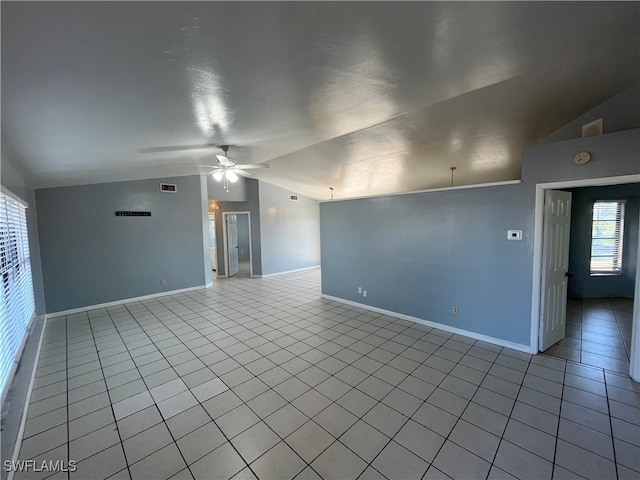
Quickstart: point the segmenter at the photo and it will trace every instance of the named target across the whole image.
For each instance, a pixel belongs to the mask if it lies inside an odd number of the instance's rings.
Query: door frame
[[[223,235],[224,260],[225,275],[219,275],[219,277],[228,278],[232,278],[228,276],[229,266],[228,268],[229,259],[228,255],[227,232],[227,222],[226,215],[242,215],[246,214],[248,218],[249,252],[250,260],[249,258],[250,266],[250,277],[253,278],[254,276],[253,272],[252,251],[252,242],[251,219],[251,213],[248,211],[231,211],[222,213]]]
[[[543,226],[544,218],[544,203],[545,191],[549,189],[555,190],[566,188],[601,186],[630,183],[640,183],[640,174],[629,175],[544,183],[536,184],[534,219],[533,266],[532,299],[531,331],[530,344],[530,353],[535,354],[539,352],[540,309],[542,297],[541,285],[542,277]],[[630,356],[630,376],[636,381],[640,381],[640,350],[637,346],[640,334],[640,298],[636,295],[634,301],[632,328],[632,340]],[[636,294],[639,291],[640,275],[640,267],[636,271]],[[639,264],[640,266],[640,255],[638,255]]]
[[[218,254],[218,248],[217,244],[218,240],[216,233],[216,229],[215,212],[213,213],[208,213],[208,227],[211,228],[211,223],[213,220],[213,234],[214,244],[216,263],[216,267],[215,272],[213,269],[213,264],[211,264],[212,278],[213,279],[214,272],[216,278],[218,277],[218,273],[219,269],[217,256]],[[208,251],[209,258],[211,254],[211,244]]]

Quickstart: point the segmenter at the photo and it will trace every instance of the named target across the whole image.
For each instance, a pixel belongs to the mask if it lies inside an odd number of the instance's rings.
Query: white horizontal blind
[[[0,392],[4,392],[11,375],[26,333],[27,328],[35,312],[26,218],[26,206],[14,199],[0,192]]]
[[[622,270],[623,235],[624,231],[624,201],[595,201],[593,209],[592,240],[590,270],[591,275],[614,274],[619,274]]]

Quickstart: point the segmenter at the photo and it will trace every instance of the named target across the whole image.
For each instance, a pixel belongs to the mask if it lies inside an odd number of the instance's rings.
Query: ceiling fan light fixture
[[[228,180],[232,183],[233,183],[237,182],[239,177],[238,176],[236,173],[230,170],[226,172],[226,176]]]
[[[224,175],[224,171],[220,170],[216,171],[212,174],[212,175],[215,180],[219,182],[222,181]]]

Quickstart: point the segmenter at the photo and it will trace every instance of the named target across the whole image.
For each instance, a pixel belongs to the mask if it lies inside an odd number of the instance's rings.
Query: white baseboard
[[[47,314],[47,318],[60,317],[58,316],[69,315],[99,308],[103,308],[123,304],[141,301],[171,295],[183,293],[206,288],[207,286],[211,286],[213,283],[209,285],[203,285],[152,294],[137,297],[129,298],[98,304],[86,306],[68,310],[51,313]]]
[[[265,275],[254,275],[255,278],[265,278],[282,275],[309,270],[316,269],[321,267],[321,265],[314,265],[316,266],[307,267],[279,272],[274,273]]]
[[[361,308],[371,311],[391,316],[416,323],[446,331],[451,333],[458,334],[489,343],[527,353],[531,353],[528,345],[519,344],[501,339],[458,328],[443,324],[383,309],[329,295],[321,294],[321,298],[323,298]]]

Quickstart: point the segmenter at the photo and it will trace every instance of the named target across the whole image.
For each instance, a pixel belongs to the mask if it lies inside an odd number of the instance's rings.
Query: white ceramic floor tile
[[[113,410],[116,420],[119,420],[127,416],[137,412],[154,404],[153,399],[148,391],[143,392],[113,404]]]
[[[21,454],[39,460],[76,457],[82,460],[70,478],[97,479],[163,478],[184,479],[295,479],[474,478],[564,478],[637,478],[640,467],[640,386],[616,370],[627,368],[632,303],[617,299],[569,301],[567,338],[547,354],[532,355],[321,298],[319,269],[265,279],[250,278],[247,268],[234,277],[192,292],[102,308],[52,319],[45,333]],[[577,363],[561,358],[563,354],[591,364]]]
[[[209,422],[177,440],[177,443],[187,463],[190,464],[196,461],[223,444],[226,440],[219,428],[213,422]]]
[[[196,405],[198,402],[194,396],[189,391],[185,391],[160,402],[157,405],[164,419],[166,420]]]

